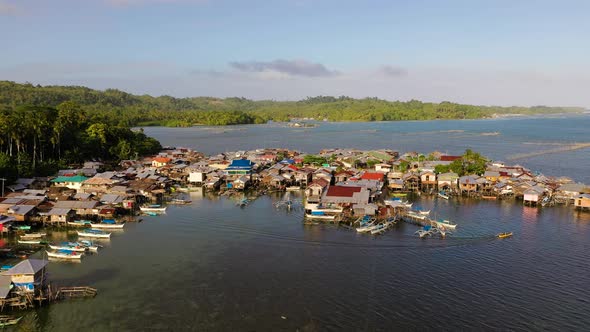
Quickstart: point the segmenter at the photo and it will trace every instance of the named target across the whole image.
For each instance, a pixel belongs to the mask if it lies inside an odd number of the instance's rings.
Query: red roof
[[[326,179],[320,178],[313,181],[313,182],[308,185],[310,186],[315,184],[321,186],[322,188],[327,186],[330,183]]]
[[[297,171],[298,169],[299,168],[293,165],[289,165],[288,167],[287,165],[287,168]]]
[[[442,155],[440,158],[441,161],[453,161],[461,158],[461,156]]]
[[[155,161],[159,163],[167,163],[171,161],[171,159],[166,157],[157,157],[152,160]]]
[[[382,181],[384,177],[384,175],[383,173],[373,172],[365,172],[361,177],[361,179],[366,180],[375,180]]]
[[[326,194],[326,196],[340,197],[352,197],[354,193],[359,192],[360,192],[362,188],[360,187],[335,186],[331,186],[328,190]]]

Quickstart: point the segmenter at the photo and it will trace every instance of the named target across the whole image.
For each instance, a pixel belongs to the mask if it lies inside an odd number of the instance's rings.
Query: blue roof
[[[250,160],[244,159],[234,159],[236,160],[232,160],[232,162],[229,167],[252,167],[252,163]]]

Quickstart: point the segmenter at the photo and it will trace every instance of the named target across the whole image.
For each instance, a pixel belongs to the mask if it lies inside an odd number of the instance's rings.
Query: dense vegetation
[[[459,159],[455,160],[448,165],[438,165],[435,167],[435,171],[437,174],[449,172],[451,171],[458,174],[460,176],[472,174],[476,174],[481,176],[486,170],[486,165],[489,160],[485,157],[478,153],[471,150],[472,149],[467,149],[463,155]]]
[[[0,81],[0,109],[13,110],[22,105],[29,105],[53,107],[67,101],[75,102],[94,120],[112,125],[133,126],[161,125],[168,126],[189,126],[197,124],[212,125],[223,125],[257,123],[265,123],[270,120],[279,121],[287,121],[293,118],[327,119],[331,121],[385,121],[443,119],[469,119],[490,117],[505,114],[529,114],[575,112],[583,111],[578,108],[560,108],[539,106],[527,108],[523,107],[503,107],[466,105],[448,102],[436,103],[428,103],[414,100],[406,102],[381,100],[376,98],[355,99],[347,97],[331,97],[321,96],[298,101],[254,101],[243,98],[227,98],[223,99],[207,97],[175,98],[168,96],[153,97],[146,95],[139,96],[112,89],[101,91],[75,86],[43,86]]]
[[[135,133],[129,127],[110,124],[106,121],[101,121],[102,117],[85,112],[74,102],[67,101],[59,104],[55,107],[43,106],[31,106],[5,107],[0,110],[0,175],[14,180],[17,176],[24,177],[54,174],[58,168],[64,168],[73,163],[80,163],[87,160],[117,161],[143,155],[156,153],[161,150],[161,145],[157,140],[148,137],[140,131]]]

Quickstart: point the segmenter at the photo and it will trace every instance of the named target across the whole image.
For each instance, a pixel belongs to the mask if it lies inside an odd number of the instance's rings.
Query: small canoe
[[[20,244],[24,244],[39,245],[41,244],[41,240],[23,240],[19,239],[18,242]]]
[[[98,229],[121,229],[123,228],[125,224],[123,223],[118,224],[114,219],[106,219],[99,223],[95,223],[91,224],[91,228]]]
[[[66,243],[58,244],[49,244],[49,248],[55,250],[67,250],[77,252],[82,252],[86,251],[87,247],[81,246],[75,243],[71,243],[67,242]]]
[[[499,238],[505,238],[510,237],[514,234],[511,232],[503,232],[505,233],[501,233],[496,236]]]
[[[14,318],[16,317],[8,316],[0,316],[0,327],[15,325],[22,319],[22,317]]]
[[[49,258],[69,259],[81,259],[83,253],[76,252],[69,250],[59,250],[55,252],[47,251],[46,252]]]
[[[21,230],[30,230],[31,228],[31,226],[29,225],[22,225],[18,226],[13,226],[14,229]]]
[[[89,240],[81,240],[77,243],[80,245],[86,248],[90,251],[97,252],[100,247],[103,247],[100,245],[96,244]]]
[[[103,231],[92,229],[87,229],[89,230],[77,231],[77,232],[79,236],[84,237],[103,238],[110,238],[111,233],[107,233]]]
[[[442,219],[435,222],[438,228],[442,227],[446,229],[455,230],[457,226],[457,224],[450,224],[452,223],[448,220],[444,220]]]
[[[87,227],[91,225],[91,222],[88,220],[75,220],[77,221],[68,222],[66,223],[70,226],[85,227]]]
[[[46,233],[28,233],[20,236],[21,239],[31,239],[40,238],[46,236]]]
[[[166,207],[161,207],[163,206],[156,204],[152,204],[154,205],[149,205],[140,207],[140,210],[143,212],[158,212],[162,213],[166,211]]]

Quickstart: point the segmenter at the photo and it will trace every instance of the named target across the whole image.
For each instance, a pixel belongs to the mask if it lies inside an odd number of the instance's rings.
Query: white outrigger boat
[[[433,233],[433,228],[430,226],[425,226],[421,229],[416,231],[414,234],[418,234],[420,238],[423,238],[427,236],[431,236]]]
[[[441,191],[442,192],[438,192],[438,197],[445,199],[447,199],[448,201],[449,197],[446,193],[445,193]]]
[[[83,227],[87,227],[91,225],[91,221],[87,220],[77,220],[73,221],[67,222],[67,225],[72,226]]]
[[[163,213],[166,211],[167,207],[162,207],[161,205],[157,204],[150,204],[152,205],[143,206],[139,207],[142,212],[150,212]]]
[[[453,230],[455,230],[457,226],[457,224],[450,224],[452,223],[448,220],[441,219],[437,221],[433,221],[436,223],[437,228],[443,228]]]
[[[82,237],[102,238],[110,238],[111,234],[100,230],[94,229],[86,229],[88,230],[77,231],[78,235]]]
[[[334,220],[336,216],[334,215],[315,214],[311,213],[313,214],[305,214],[305,218],[309,219],[326,220]]]
[[[21,239],[32,239],[41,238],[47,235],[45,234],[47,233],[28,233],[20,236]]]
[[[87,250],[87,248],[76,243],[66,242],[64,242],[60,244],[49,244],[49,248],[55,250],[62,250],[78,252],[83,252]]]
[[[20,244],[27,244],[36,245],[40,245],[42,241],[39,239],[35,240],[19,239],[17,242]]]
[[[370,232],[378,227],[380,225],[376,225],[372,223],[365,226],[363,226],[356,228],[356,230],[357,232],[362,233]]]
[[[421,215],[428,216],[430,214],[430,210],[425,211],[419,210],[416,211]]]
[[[90,224],[92,229],[122,229],[126,225],[123,223],[118,224],[114,219],[106,219],[99,223],[94,223]]]
[[[50,251],[46,251],[47,254],[49,258],[68,259],[75,259],[73,260],[81,259],[83,253],[71,251],[72,250],[59,250],[55,252]]]
[[[100,245],[96,244],[89,240],[81,240],[77,243],[80,245],[86,248],[90,251],[97,252],[100,247],[103,247]]]
[[[384,223],[382,224],[378,224],[376,228],[375,228],[370,231],[372,235],[378,234],[384,231],[388,228],[389,225]]]

